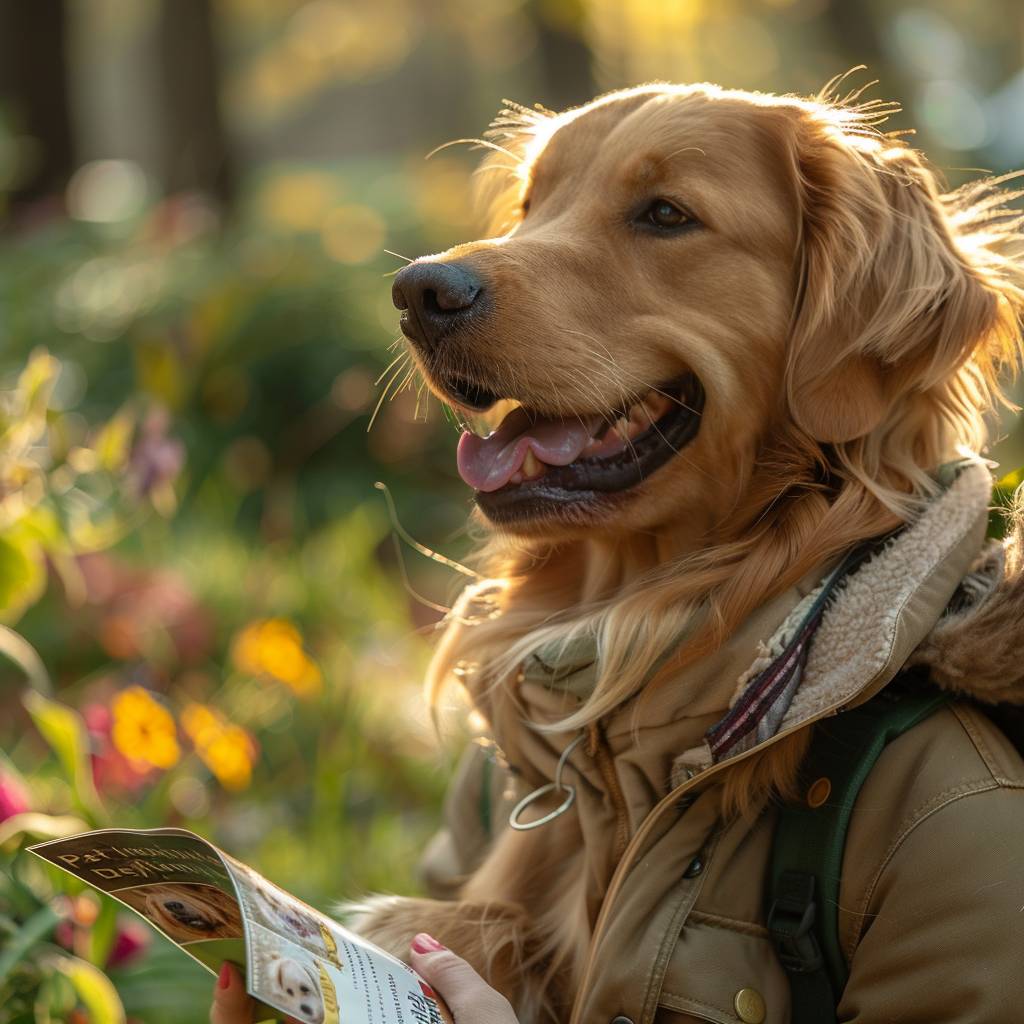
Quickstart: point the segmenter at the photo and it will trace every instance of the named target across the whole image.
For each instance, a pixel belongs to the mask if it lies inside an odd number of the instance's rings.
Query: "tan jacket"
[[[968,467],[919,520],[853,575],[820,622],[799,686],[770,735],[718,762],[703,737],[721,711],[711,696],[727,677],[730,702],[786,638],[815,595],[814,579],[761,611],[750,626],[737,637],[698,677],[707,700],[653,708],[645,721],[610,722],[603,737],[614,775],[580,745],[566,768],[580,796],[571,812],[582,835],[586,870],[594,877],[594,925],[588,968],[570,1019],[575,1024],[664,1024],[699,1021],[781,1024],[790,1020],[788,983],[765,930],[764,883],[776,815],[771,806],[751,820],[718,821],[717,781],[735,761],[789,733],[870,698],[909,661],[927,665],[936,684],[986,701],[1024,698],[1024,577],[1003,548],[983,548],[989,473],[979,465]],[[848,834],[840,890],[839,929],[851,975],[839,1006],[839,1021],[912,1024],[1007,1024],[1024,1018],[1024,761],[976,702],[964,700],[938,713],[888,745],[861,791]],[[552,777],[555,760],[569,738],[536,733],[521,726],[523,707],[534,721],[572,705],[571,685],[535,686],[527,677],[516,696],[514,715],[492,695],[476,695],[498,742],[518,771],[514,780],[482,767],[489,754],[478,746],[464,762],[448,803],[447,826],[428,851],[424,873],[435,892],[450,892],[479,862],[515,798]],[[735,668],[752,652],[756,660],[746,672]]]

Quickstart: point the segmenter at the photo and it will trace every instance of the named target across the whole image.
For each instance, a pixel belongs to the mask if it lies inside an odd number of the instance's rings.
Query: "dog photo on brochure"
[[[0,1024],[935,1024],[1006,1024],[1021,1017],[1024,934],[1024,422],[1024,10],[1016,0],[687,0],[439,0],[429,8],[412,0],[0,0]]]

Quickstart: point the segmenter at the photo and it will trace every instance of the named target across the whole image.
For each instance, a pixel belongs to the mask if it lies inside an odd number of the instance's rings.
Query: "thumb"
[[[238,968],[226,961],[222,966],[214,990],[214,997],[210,1012],[210,1024],[252,1024],[254,1003],[247,993]]]
[[[490,985],[464,960],[425,933],[415,936],[411,948],[412,966],[449,1006],[456,1024],[517,1024],[516,1016],[508,1000]]]

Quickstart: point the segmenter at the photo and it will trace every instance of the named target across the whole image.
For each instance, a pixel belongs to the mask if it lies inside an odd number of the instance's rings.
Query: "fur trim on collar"
[[[946,612],[911,656],[909,664],[926,666],[933,682],[943,689],[988,703],[1024,704],[1024,568],[1021,554],[1024,549],[1024,509],[1018,508],[1012,518],[1007,540],[989,544],[958,589]]]
[[[825,615],[811,645],[803,680],[781,725],[785,729],[824,711],[864,702],[885,686],[907,663],[912,653],[928,636],[971,570],[983,545],[992,483],[989,467],[979,459],[965,464],[947,490],[929,504],[917,520],[899,533],[849,577]]]

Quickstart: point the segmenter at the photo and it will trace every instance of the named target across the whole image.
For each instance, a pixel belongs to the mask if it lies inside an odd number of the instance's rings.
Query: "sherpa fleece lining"
[[[991,490],[991,472],[981,460],[967,463],[947,491],[929,505],[920,518],[850,576],[822,620],[809,652],[802,682],[780,726],[785,730],[823,712],[867,700],[887,684],[905,663],[915,647],[925,639],[977,557],[983,545]]]

